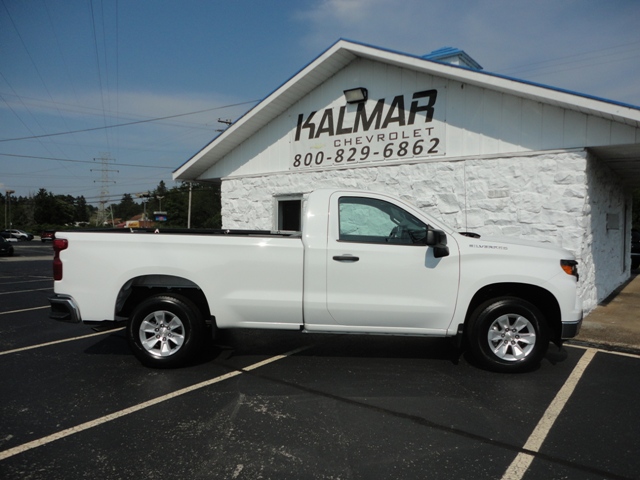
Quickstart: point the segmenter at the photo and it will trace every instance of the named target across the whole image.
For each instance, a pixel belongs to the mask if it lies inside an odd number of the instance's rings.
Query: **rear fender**
[[[162,293],[178,293],[190,299],[201,311],[205,319],[211,318],[211,312],[207,301],[202,291],[198,285],[191,281],[182,277],[167,275],[161,275],[154,274],[139,276],[131,279],[124,284],[118,293],[115,308],[115,318],[119,319],[128,318],[136,306],[150,296]]]

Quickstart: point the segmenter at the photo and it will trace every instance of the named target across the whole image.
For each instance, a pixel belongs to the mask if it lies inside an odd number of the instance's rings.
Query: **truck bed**
[[[165,234],[188,235],[225,235],[232,236],[285,237],[300,237],[302,232],[296,231],[280,231],[258,230],[226,229],[198,229],[176,228],[165,228],[156,227],[152,228],[99,228],[81,229],[65,230],[65,232],[82,232],[101,233],[124,234]]]

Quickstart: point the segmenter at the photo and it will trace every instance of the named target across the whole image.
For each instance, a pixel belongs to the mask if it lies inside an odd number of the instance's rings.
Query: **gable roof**
[[[500,75],[441,62],[418,56],[372,46],[348,40],[341,39],[294,75],[172,173],[174,180],[183,181],[195,180],[226,155],[279,115],[342,69],[358,58],[372,60],[437,76],[547,104],[600,117],[636,128],[640,127],[640,107]],[[640,144],[628,148],[625,154],[640,159]]]

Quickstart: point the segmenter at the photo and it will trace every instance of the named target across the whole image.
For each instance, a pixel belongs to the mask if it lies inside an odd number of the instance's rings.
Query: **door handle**
[[[355,262],[359,261],[359,257],[352,255],[346,254],[348,255],[345,255],[333,256],[333,260],[341,262]]]

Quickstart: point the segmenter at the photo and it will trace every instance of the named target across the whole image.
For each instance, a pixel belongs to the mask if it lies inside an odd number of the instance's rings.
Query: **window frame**
[[[426,241],[427,233],[431,228],[431,226],[401,207],[389,201],[370,197],[360,197],[351,195],[339,196],[337,203],[338,209],[337,241],[343,243],[354,243],[384,245],[415,246],[426,246]],[[391,221],[395,223],[392,216],[374,204],[384,204],[389,205],[390,209],[402,212],[402,216],[409,219],[414,223],[420,224],[424,229],[425,234],[422,240],[416,240],[409,234],[410,243],[404,239],[399,237],[368,235],[351,235],[342,233],[342,215],[341,206],[344,200],[354,200],[352,199],[361,200],[361,202],[349,202],[352,204],[358,204],[367,205],[373,208],[377,208],[382,212],[389,215]],[[396,227],[401,226],[397,222]]]
[[[284,195],[275,195],[274,198],[273,219],[272,223],[274,231],[285,232],[301,232],[302,228],[304,202],[304,198],[302,194],[288,194]],[[297,202],[299,205],[299,216],[298,221],[299,229],[295,230],[281,228],[285,222],[282,216],[284,204],[288,202]]]

